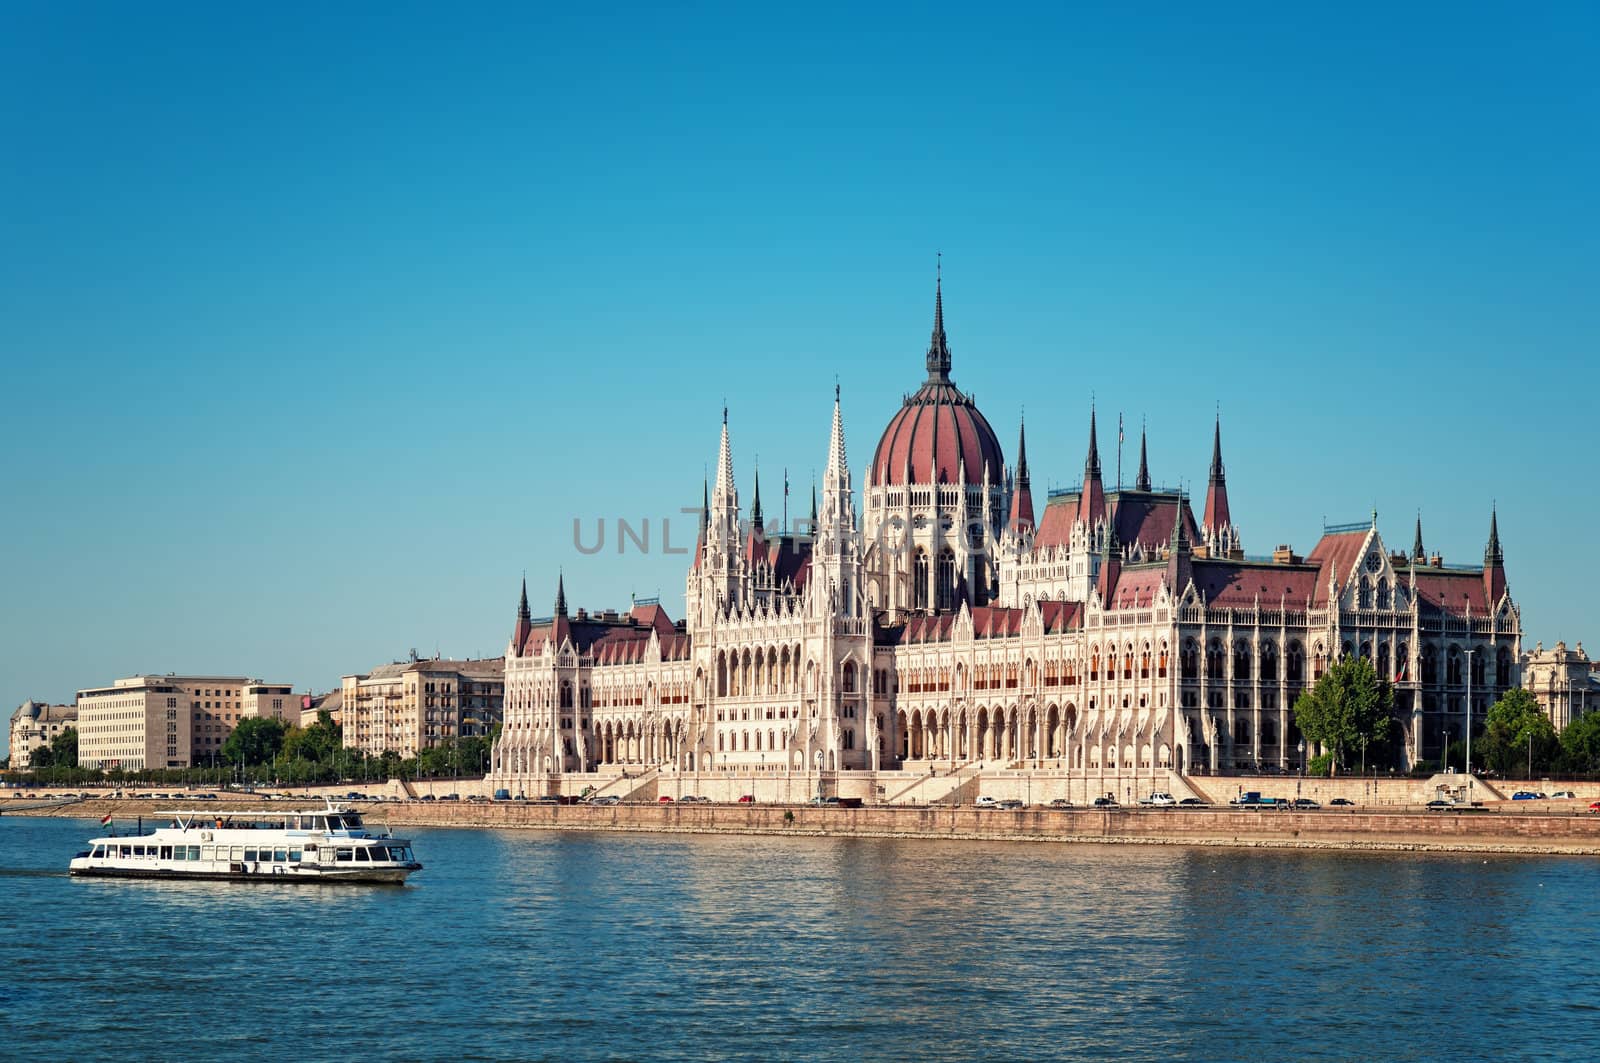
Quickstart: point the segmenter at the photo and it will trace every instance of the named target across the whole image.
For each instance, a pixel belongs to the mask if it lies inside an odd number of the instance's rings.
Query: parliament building
[[[954,381],[940,285],[923,380],[881,432],[859,491],[847,457],[845,423],[836,388],[824,476],[802,535],[763,520],[758,483],[748,510],[740,498],[725,411],[714,483],[706,494],[680,620],[653,600],[624,612],[571,610],[559,578],[552,616],[533,618],[524,585],[505,659],[504,723],[490,770],[495,785],[534,795],[619,779],[655,779],[662,793],[762,793],[761,801],[834,790],[892,802],[957,794],[964,779],[1011,774],[1039,781],[1037,796],[1145,793],[1180,775],[1297,770],[1317,752],[1300,739],[1291,707],[1334,660],[1360,654],[1393,684],[1403,763],[1438,758],[1443,744],[1460,738],[1468,707],[1480,724],[1492,701],[1520,680],[1521,630],[1493,513],[1481,565],[1448,565],[1425,549],[1420,518],[1408,548],[1384,542],[1376,521],[1329,527],[1303,557],[1285,547],[1252,557],[1231,512],[1218,422],[1203,507],[1197,513],[1184,491],[1153,485],[1142,432],[1135,484],[1106,489],[1092,410],[1080,485],[1034,500],[1023,428],[1009,466],[992,425]]]

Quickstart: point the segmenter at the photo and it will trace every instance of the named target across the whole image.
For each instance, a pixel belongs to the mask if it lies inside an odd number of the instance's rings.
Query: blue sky
[[[6,383],[0,694],[8,706],[147,670],[242,672],[316,689],[406,653],[493,654],[504,648],[522,571],[542,612],[562,567],[574,605],[613,606],[659,591],[674,616],[682,612],[683,557],[575,551],[572,520],[668,518],[698,499],[726,398],[744,496],[758,455],[770,514],[785,466],[799,496],[824,462],[833,382],[839,379],[857,482],[882,427],[923,374],[936,251],[943,251],[954,377],[977,397],[1011,456],[1024,405],[1036,487],[1078,479],[1092,395],[1106,425],[1148,418],[1154,478],[1204,485],[1213,413],[1220,403],[1233,509],[1250,552],[1311,547],[1323,524],[1378,515],[1390,543],[1409,543],[1415,513],[1448,562],[1480,559],[1493,501],[1529,639],[1593,638],[1596,425],[1590,412],[1600,259],[1597,16],[1583,5],[1351,6],[1308,13],[1253,6],[620,8],[603,14],[525,5],[360,5],[225,11],[210,5],[5,4],[0,20],[0,351]]]

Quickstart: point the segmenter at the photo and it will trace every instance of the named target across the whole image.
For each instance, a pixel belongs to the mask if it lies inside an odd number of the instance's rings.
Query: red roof
[[[950,383],[930,380],[906,401],[884,431],[874,457],[869,476],[871,485],[905,484],[908,461],[912,484],[956,483],[960,478],[964,462],[966,483],[981,484],[986,472],[991,484],[1003,483],[1003,455],[995,432],[970,398]]]
[[[1259,603],[1264,608],[1275,608],[1280,606],[1305,608],[1316,588],[1326,583],[1323,572],[1314,565],[1196,559],[1192,565],[1192,577],[1196,587],[1210,605],[1233,608],[1249,608]]]
[[[1130,548],[1136,543],[1143,545],[1148,552],[1170,541],[1176,508],[1182,503],[1184,525],[1191,542],[1199,541],[1199,527],[1186,501],[1180,502],[1178,494],[1159,494],[1131,491],[1116,491],[1107,496],[1107,504],[1115,521],[1119,543]],[[1036,547],[1069,546],[1072,528],[1078,516],[1079,493],[1053,496],[1047,503],[1034,539]]]

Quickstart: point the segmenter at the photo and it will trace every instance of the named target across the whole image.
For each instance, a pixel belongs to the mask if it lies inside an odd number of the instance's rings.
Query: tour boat
[[[170,824],[147,833],[119,834],[96,838],[70,861],[69,874],[76,876],[158,879],[216,879],[234,881],[400,883],[424,865],[415,860],[409,841],[372,833],[363,826],[361,814],[329,800],[325,808],[293,811],[267,810],[177,810],[156,812],[152,818],[170,818]]]

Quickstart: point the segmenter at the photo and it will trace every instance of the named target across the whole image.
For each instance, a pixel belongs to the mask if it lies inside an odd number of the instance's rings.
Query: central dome
[[[902,409],[892,419],[880,439],[869,474],[871,486],[953,484],[964,476],[967,484],[981,484],[986,474],[991,485],[1003,486],[1003,455],[995,432],[970,398],[959,390],[950,378],[951,358],[942,320],[942,283],[936,286],[936,310],[931,343],[927,355],[928,379],[917,392],[906,399]]]

